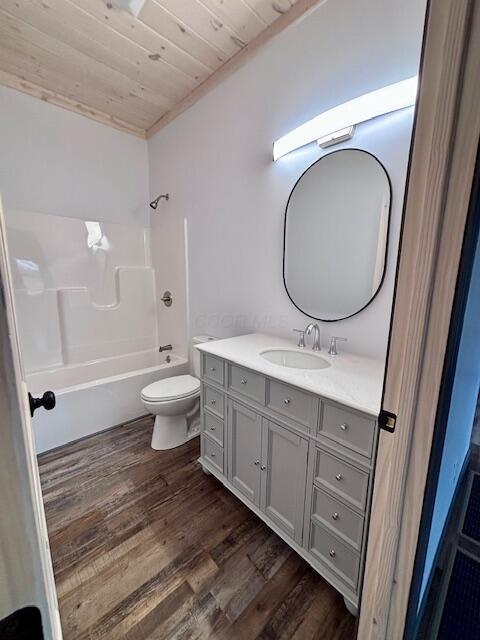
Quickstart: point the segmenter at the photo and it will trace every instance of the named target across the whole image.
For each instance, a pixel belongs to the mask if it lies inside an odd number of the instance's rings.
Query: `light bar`
[[[411,106],[415,104],[418,80],[418,75],[360,96],[326,111],[300,126],[273,143],[273,159],[276,160],[290,152],[305,145],[338,131],[366,121],[378,116]]]

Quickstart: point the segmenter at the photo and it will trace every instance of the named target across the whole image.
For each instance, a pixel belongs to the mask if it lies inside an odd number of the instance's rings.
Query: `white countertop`
[[[371,415],[378,416],[380,409],[384,370],[384,362],[358,356],[342,351],[336,356],[329,356],[325,349],[318,354],[331,363],[330,367],[318,370],[296,369],[270,363],[259,354],[262,350],[274,348],[286,348],[298,350],[295,342],[265,334],[256,333],[236,337],[212,341],[196,345],[199,350],[225,359],[268,376],[290,384]],[[313,353],[308,345],[303,351]]]

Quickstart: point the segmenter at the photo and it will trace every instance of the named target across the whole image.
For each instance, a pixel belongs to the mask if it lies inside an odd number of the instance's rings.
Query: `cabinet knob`
[[[216,453],[215,452],[211,452],[211,457],[216,457]]]
[[[243,385],[247,384],[247,379],[243,378],[241,380],[241,384]]]
[[[335,477],[337,481],[341,481],[343,479],[343,475],[341,473],[337,473]]]
[[[215,372],[216,368],[214,367],[210,367],[210,371],[213,372]]]
[[[330,557],[334,558],[336,555],[336,553],[334,549],[330,549],[329,553]]]
[[[255,464],[256,466],[260,465],[260,461],[259,460],[255,460],[254,462],[254,466]]]
[[[284,402],[286,405],[290,404],[291,400],[290,398],[286,398],[285,397]]]
[[[266,470],[266,466],[265,465],[261,465],[261,467],[260,467],[262,471]]]
[[[216,427],[214,426],[210,426],[210,430],[213,431],[217,430],[216,429]]]
[[[348,429],[348,425],[345,423],[344,423],[340,425],[340,429],[343,431],[346,431]]]
[[[211,401],[211,405],[216,405],[216,400],[212,399]]]
[[[335,511],[332,515],[332,519],[336,521],[337,519],[338,521],[339,516],[340,515],[336,512]]]

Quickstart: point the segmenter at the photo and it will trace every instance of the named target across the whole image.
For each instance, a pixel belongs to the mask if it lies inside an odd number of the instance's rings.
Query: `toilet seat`
[[[192,397],[198,395],[200,388],[200,381],[193,376],[188,374],[184,375],[174,376],[160,380],[149,385],[142,390],[141,395],[142,399],[148,402],[164,402]]]

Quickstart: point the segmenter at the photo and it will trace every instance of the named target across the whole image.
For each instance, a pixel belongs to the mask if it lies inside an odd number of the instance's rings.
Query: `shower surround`
[[[140,398],[140,388],[157,379],[186,372],[187,360],[174,354],[170,363],[156,351],[159,343],[154,271],[150,253],[151,240],[149,227],[93,221],[21,211],[9,211],[6,218],[16,309],[24,367],[30,392],[37,394],[51,388],[57,396],[57,407],[53,412],[37,411],[33,421],[37,452],[44,451],[137,417],[145,413]]]

